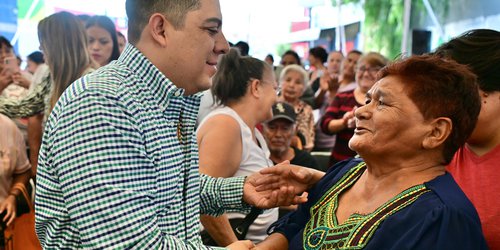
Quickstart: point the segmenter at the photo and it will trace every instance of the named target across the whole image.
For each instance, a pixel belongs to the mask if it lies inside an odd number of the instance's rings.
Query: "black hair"
[[[3,36],[0,36],[0,47],[1,49],[4,45],[5,46],[9,49],[13,49],[13,47],[9,40]]]
[[[301,60],[298,54],[293,50],[288,50],[281,56],[282,58],[286,56],[286,55],[290,55],[294,57],[300,66],[301,64]]]
[[[116,28],[113,22],[109,17],[105,16],[94,16],[90,18],[87,20],[85,27],[87,29],[94,26],[100,27],[106,30],[110,35],[112,40],[113,46],[111,56],[108,61],[108,63],[111,61],[116,60],[120,56],[119,47],[118,43],[117,38]]]
[[[173,25],[175,29],[179,29],[184,26],[184,22],[188,12],[194,10],[198,9],[202,6],[200,0],[184,0],[180,1],[164,0],[126,0],[126,11],[128,19],[128,38],[130,43],[134,45],[138,42],[144,28],[147,24],[151,15],[155,13],[159,13],[164,14],[167,20]]]
[[[239,49],[240,50],[240,54],[243,56],[247,56],[249,53],[249,44],[243,41],[240,41],[238,42],[233,46]]]
[[[241,56],[239,50],[231,48],[228,53],[222,56],[218,64],[218,70],[213,79],[213,84],[211,88],[212,93],[217,103],[223,105],[227,105],[229,102],[238,100],[245,95],[248,90],[249,83],[254,79],[262,80],[266,67],[271,70],[271,66],[263,61],[249,56]]]
[[[442,45],[436,49],[435,54],[452,59],[461,64],[467,65],[477,76],[480,89],[486,92],[500,91],[500,32],[494,30],[484,29],[477,29],[475,30],[470,30]]]
[[[40,64],[45,63],[44,57],[43,53],[39,51],[34,51],[36,52],[33,52],[27,56],[28,59],[36,63],[36,64]]]
[[[322,63],[324,63],[326,62],[328,58],[328,54],[326,50],[322,47],[318,46],[313,48],[311,48],[308,53],[316,58],[320,59]]]

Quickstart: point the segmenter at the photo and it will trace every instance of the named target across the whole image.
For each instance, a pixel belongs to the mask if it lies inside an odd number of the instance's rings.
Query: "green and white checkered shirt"
[[[194,130],[200,95],[183,96],[184,90],[178,88],[132,45],[128,44],[125,50],[118,60],[76,81],[63,94],[48,119],[39,158],[36,194],[36,231],[43,247],[51,249],[74,249],[79,248],[104,249],[114,248],[125,249],[203,249],[199,233],[199,213],[219,215],[226,211],[249,211],[248,205],[242,202],[242,190],[244,178],[217,179],[198,174],[198,151]]]

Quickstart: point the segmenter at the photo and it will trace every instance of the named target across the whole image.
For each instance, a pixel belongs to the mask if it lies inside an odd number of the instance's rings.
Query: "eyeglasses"
[[[280,96],[282,91],[282,90],[281,86],[276,86],[278,87],[274,87],[275,91],[277,96]]]
[[[281,94],[281,90],[282,90],[280,85],[275,83],[273,80],[273,82],[269,81],[261,80],[261,83],[266,84],[268,84],[272,85],[272,86],[275,91],[276,95],[280,96],[279,95]]]
[[[366,70],[369,74],[373,74],[372,75],[377,73],[381,68],[379,67],[366,67],[362,66],[357,68],[357,72],[361,74],[365,72]]]

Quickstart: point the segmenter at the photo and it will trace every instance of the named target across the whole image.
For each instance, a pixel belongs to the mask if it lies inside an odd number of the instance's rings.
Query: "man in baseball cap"
[[[263,133],[271,153],[270,159],[276,164],[289,159],[292,164],[318,169],[317,161],[306,151],[301,150],[291,146],[292,139],[296,136],[296,114],[292,106],[284,102],[278,102],[272,107],[273,118],[263,124]]]

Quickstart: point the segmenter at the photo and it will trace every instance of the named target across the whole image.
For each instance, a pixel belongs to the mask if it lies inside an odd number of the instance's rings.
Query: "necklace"
[[[177,136],[180,143],[183,144],[183,140],[182,129],[183,125],[182,127],[182,120],[183,112],[182,109],[179,116],[179,120],[177,126]]]

